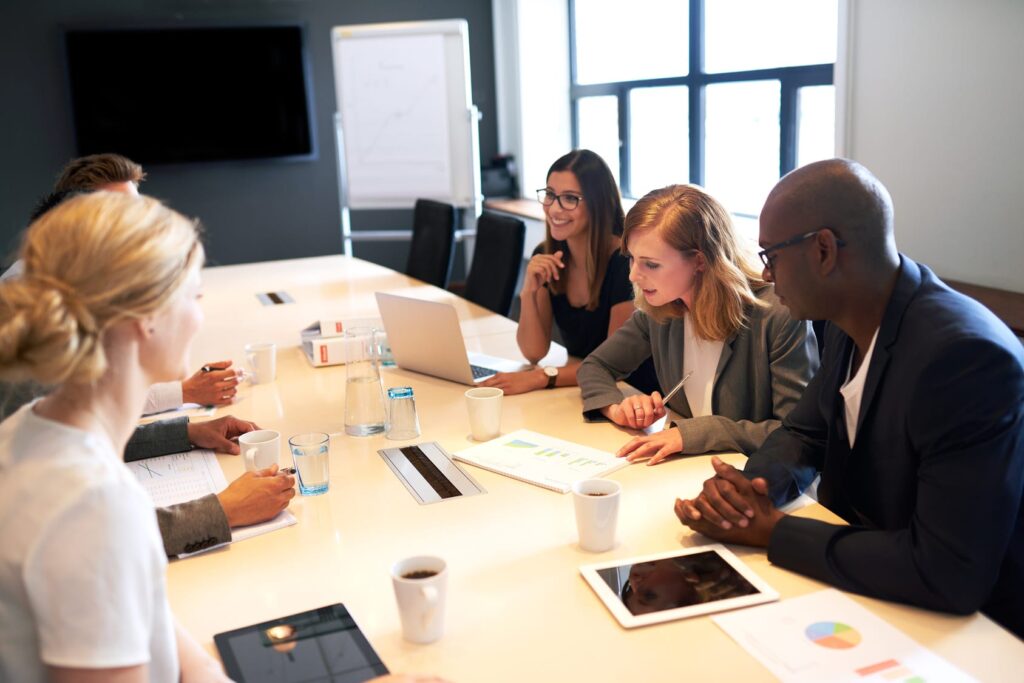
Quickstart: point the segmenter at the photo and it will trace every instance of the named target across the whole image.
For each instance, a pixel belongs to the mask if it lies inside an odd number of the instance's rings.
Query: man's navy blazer
[[[901,255],[900,272],[880,327],[865,382],[854,448],[850,449],[840,388],[846,380],[854,341],[834,325],[827,326],[821,368],[783,424],[746,463],[745,475],[766,477],[776,506],[794,497],[820,472],[819,501],[849,523],[847,527],[789,516],[778,523],[772,535],[767,553],[771,562],[856,593],[965,615],[980,609],[1020,637],[1024,637],[1024,511],[1021,504],[1024,487],[1024,349],[1008,328],[979,303],[948,288],[927,268]]]

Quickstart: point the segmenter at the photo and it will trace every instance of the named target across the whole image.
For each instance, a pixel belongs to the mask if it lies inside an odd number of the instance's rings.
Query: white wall
[[[499,146],[501,152],[514,154],[519,165],[522,195],[533,198],[535,189],[545,185],[547,168],[559,157],[571,150],[569,87],[568,0],[492,0],[494,23]]]
[[[1024,1],[1012,0],[849,0],[847,62],[837,69],[837,86],[846,90],[840,95],[839,128],[841,152],[869,167],[891,191],[896,209],[896,235],[901,251],[931,266],[940,276],[1024,293],[1024,76]]]

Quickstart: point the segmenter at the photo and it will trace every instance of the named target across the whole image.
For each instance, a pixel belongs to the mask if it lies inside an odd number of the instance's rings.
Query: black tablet
[[[300,681],[312,683],[360,683],[389,672],[344,606],[340,603],[215,635],[214,639],[228,676],[238,683],[256,683],[288,681]]]

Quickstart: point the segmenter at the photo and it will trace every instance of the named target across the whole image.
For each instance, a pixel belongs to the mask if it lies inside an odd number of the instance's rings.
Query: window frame
[[[798,142],[799,89],[807,86],[834,85],[834,63],[779,67],[732,72],[706,73],[704,67],[705,21],[705,0],[689,0],[689,73],[684,76],[609,82],[582,85],[577,82],[577,71],[575,11],[576,0],[568,0],[571,138],[574,149],[579,146],[578,104],[580,99],[595,96],[616,96],[618,105],[619,162],[619,185],[624,196],[634,197],[631,185],[630,91],[634,89],[668,86],[686,86],[688,96],[689,182],[703,185],[705,172],[705,87],[712,84],[736,82],[775,81],[780,83],[780,128],[779,171],[780,177],[795,168]]]

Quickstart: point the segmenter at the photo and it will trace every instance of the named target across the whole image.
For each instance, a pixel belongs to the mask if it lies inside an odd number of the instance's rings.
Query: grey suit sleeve
[[[583,412],[587,413],[623,401],[623,395],[616,385],[617,381],[625,378],[651,356],[651,345],[647,315],[637,310],[628,320],[596,349],[584,359],[577,371],[577,381],[580,387],[583,401]]]
[[[170,556],[199,551],[231,540],[231,533],[225,513],[216,495],[210,494],[201,498],[176,505],[156,509],[157,518],[166,553]]]
[[[756,419],[739,419],[718,415],[701,416],[678,421],[675,426],[681,433],[684,454],[699,454],[717,451],[736,451],[749,454],[760,448],[770,434],[781,426],[782,420],[796,405],[818,367],[818,354],[815,336],[809,322],[792,320],[779,309],[770,314],[767,332],[772,416],[750,416]],[[734,377],[733,379],[749,382],[750,377]]]
[[[180,417],[138,426],[126,445],[124,457],[125,463],[172,453],[179,453],[191,450],[192,446],[188,436],[188,417]]]

